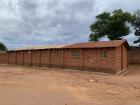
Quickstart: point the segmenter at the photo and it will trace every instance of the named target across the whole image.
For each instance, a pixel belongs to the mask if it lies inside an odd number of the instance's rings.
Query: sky
[[[90,28],[89,28],[92,23],[95,22],[95,16],[105,11],[111,12],[116,9],[123,9],[124,11],[133,12],[140,8],[140,0],[0,0],[0,41],[4,43],[8,48],[17,48],[37,45],[66,44],[78,42],[84,42],[89,40]],[[133,41],[137,39],[132,32],[131,34],[123,38],[127,39],[130,45],[133,45]],[[106,38],[102,38],[101,40],[107,40]]]

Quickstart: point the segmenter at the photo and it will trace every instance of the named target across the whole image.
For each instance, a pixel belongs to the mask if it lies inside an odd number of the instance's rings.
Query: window
[[[101,50],[100,55],[100,57],[107,57],[107,51],[105,50]]]
[[[78,50],[76,49],[72,49],[72,57],[74,58],[78,58],[79,56]]]

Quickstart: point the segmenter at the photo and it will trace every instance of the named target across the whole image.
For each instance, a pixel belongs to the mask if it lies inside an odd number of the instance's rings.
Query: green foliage
[[[106,36],[111,40],[120,39],[123,37],[121,36],[125,36],[129,34],[130,32],[130,27],[127,25],[132,21],[132,17],[130,13],[126,12],[124,12],[120,9],[118,10],[116,10],[111,13],[105,12],[96,16],[96,20],[97,18],[96,22],[91,25],[90,28],[92,32],[92,34],[90,34],[89,39],[90,37],[90,41],[98,41],[101,37]]]
[[[135,34],[136,36],[140,36],[140,31],[139,33],[140,29],[140,10],[138,10],[134,13],[132,21],[132,24],[135,30]]]
[[[0,52],[6,51],[7,49],[5,45],[1,42],[0,43]]]

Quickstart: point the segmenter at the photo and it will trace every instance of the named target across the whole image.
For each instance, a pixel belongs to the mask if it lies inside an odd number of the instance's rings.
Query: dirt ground
[[[4,66],[0,66],[0,105],[140,105],[140,66],[132,65],[134,66],[130,66],[128,72],[123,75],[119,76],[112,75],[108,74],[89,72],[74,71],[70,70],[54,69],[46,69],[42,70],[35,68],[26,68],[16,67]]]

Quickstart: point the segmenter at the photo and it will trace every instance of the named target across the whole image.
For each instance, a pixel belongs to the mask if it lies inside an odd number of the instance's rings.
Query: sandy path
[[[129,70],[125,75],[121,76],[116,76],[112,75],[89,72],[72,71],[68,70],[69,71],[58,69],[49,69],[43,70],[27,68],[13,67],[4,66],[0,66],[0,105],[140,105],[140,66],[130,66]]]

